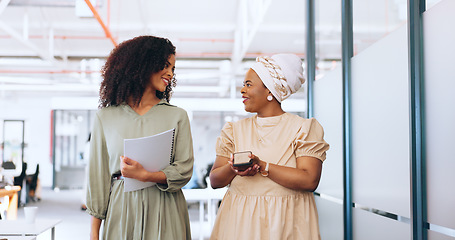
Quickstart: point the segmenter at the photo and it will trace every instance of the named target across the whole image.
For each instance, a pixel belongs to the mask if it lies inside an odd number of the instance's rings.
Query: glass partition
[[[87,164],[88,158],[84,155],[90,132],[92,128],[93,120],[96,110],[54,110],[53,121],[55,131],[53,135],[53,146],[54,184],[54,188],[65,189],[77,189],[82,188],[83,181],[74,181],[75,178],[80,179],[85,179],[85,167]]]
[[[391,239],[402,240],[411,239],[411,232],[410,225],[407,223],[397,221],[369,212],[362,209],[354,208],[352,213],[353,217],[353,239],[360,240],[366,239],[371,240],[378,240]]]
[[[320,122],[324,129],[325,133],[325,139],[330,145],[330,149],[327,153],[327,161],[324,162],[323,170],[321,180],[317,192],[332,196],[343,200],[343,163],[343,139],[342,130],[343,114],[342,109],[343,105],[342,92],[341,51],[341,2],[334,0],[324,0],[316,4],[315,12],[316,24],[315,28],[316,36],[316,78],[313,91],[314,117]],[[321,51],[321,48],[330,48],[332,55],[326,55],[327,51]]]
[[[352,103],[352,154],[353,202],[362,205],[406,217],[410,217],[410,199],[409,146],[409,115],[407,29],[403,26],[352,58],[352,93],[351,97]]]
[[[333,199],[329,199],[322,197],[315,197],[315,199],[318,211],[319,220],[319,224],[321,239],[326,240],[337,240],[342,239],[343,233],[344,232],[343,225],[343,207],[342,202],[336,201],[331,200]]]
[[[438,3],[442,1],[443,0],[426,0],[426,8],[427,10],[438,4]]]
[[[454,240],[454,237],[451,237],[447,235],[437,232],[429,230],[428,233],[428,239],[431,240]]]
[[[399,27],[405,25],[407,18],[407,0],[352,0],[353,11],[354,55],[356,55],[366,49],[373,44],[395,30]]]
[[[455,34],[446,23],[455,22],[455,1],[444,0],[425,12],[423,16],[424,38],[425,88],[425,117],[426,125],[425,138],[426,145],[427,187],[428,223],[449,229],[443,233],[451,235],[451,239],[455,239],[455,216],[454,212],[455,206],[455,177],[453,173],[455,166],[453,147],[455,140],[455,108],[451,106],[455,101],[454,91],[455,87],[455,70],[453,66],[452,59],[455,52]],[[447,239],[436,237],[440,234],[429,234],[429,239]]]
[[[334,197],[342,201],[343,197],[343,109],[341,69],[341,64],[338,67],[328,73],[322,78],[316,81],[314,85],[314,98],[315,118],[320,122],[324,129],[324,139],[330,144],[330,148],[327,154],[327,158],[323,165],[323,169],[320,183],[316,192]]]
[[[193,112],[188,112],[191,116],[191,129],[193,138],[194,156],[195,159],[194,164],[193,181],[190,183],[196,182],[198,185],[185,186],[188,188],[203,188],[207,187],[206,177],[207,177],[216,157],[215,150],[217,137],[219,136],[222,128],[226,122],[234,122],[252,115],[245,112],[219,111],[195,111]]]
[[[322,173],[320,183],[316,191],[315,197],[318,209],[320,230],[321,238],[327,240],[336,240],[343,236],[343,136],[343,110],[341,58],[341,1],[333,0],[325,0],[321,1],[316,1],[315,11],[316,65],[316,72],[315,81],[313,85],[313,99],[314,117],[320,122],[324,129],[324,139],[330,144],[330,148],[327,152],[327,157],[323,164]]]

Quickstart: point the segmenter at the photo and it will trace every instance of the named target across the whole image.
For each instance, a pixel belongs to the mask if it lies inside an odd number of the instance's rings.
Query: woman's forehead
[[[245,78],[245,82],[249,80],[249,81],[256,82],[262,82],[262,81],[259,77],[258,75],[254,70],[250,68],[247,72]]]

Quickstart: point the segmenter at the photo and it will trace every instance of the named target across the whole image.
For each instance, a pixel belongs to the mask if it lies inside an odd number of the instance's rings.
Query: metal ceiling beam
[[[4,10],[8,5],[10,2],[10,0],[1,0],[0,3],[0,15],[2,14]]]
[[[56,60],[45,53],[37,46],[28,40],[23,38],[23,36],[8,25],[2,21],[0,21],[0,29],[1,29],[20,42],[28,48],[32,50],[37,53],[38,56],[44,60],[55,62]]]
[[[233,53],[231,59],[233,66],[237,66],[243,59],[259,27],[262,22],[267,11],[271,3],[271,0],[240,0],[238,8],[237,25],[235,32],[234,41],[234,46]],[[250,25],[250,23],[250,17],[252,21]]]
[[[85,0],[85,1],[87,5],[90,9],[94,15],[94,16],[100,24],[103,29],[105,33],[106,37],[108,37],[114,45],[115,46],[117,46],[117,44],[112,35],[109,29],[104,23],[97,11],[93,6],[90,1],[91,0]]]
[[[230,94],[231,98],[235,98],[237,89],[236,88],[236,80],[235,76],[240,66],[242,61],[245,56],[250,45],[271,3],[271,0],[238,0],[237,23],[234,35],[234,45],[231,57],[231,69]],[[250,22],[250,17],[251,19],[251,25]]]
[[[53,46],[50,45],[49,54],[44,53],[40,48],[28,40],[28,15],[25,15],[24,20],[24,31],[22,35],[16,31],[8,25],[2,21],[0,21],[0,29],[1,29],[20,42],[28,48],[32,50],[38,54],[38,56],[44,60],[51,61],[49,62],[55,63],[56,59],[53,56],[52,51]],[[0,15],[1,15],[10,2],[10,0],[1,0],[0,5]],[[50,39],[50,41],[52,40],[54,39]]]

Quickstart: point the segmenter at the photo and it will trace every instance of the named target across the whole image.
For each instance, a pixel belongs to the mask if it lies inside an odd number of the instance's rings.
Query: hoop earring
[[[269,96],[268,94],[267,99],[269,102],[273,100],[273,98],[270,94]]]

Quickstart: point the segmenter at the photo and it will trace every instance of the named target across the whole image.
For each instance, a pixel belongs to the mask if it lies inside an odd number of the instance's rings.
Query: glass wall
[[[87,148],[89,135],[92,128],[93,121],[96,110],[53,110],[53,127],[54,131],[52,143],[53,145],[53,158],[54,178],[53,187],[61,189],[78,189],[83,187],[84,181],[74,181],[74,179],[85,179],[85,168],[88,162],[88,159],[85,153]]]
[[[330,148],[327,154],[327,159],[324,161],[321,179],[315,195],[318,209],[321,238],[329,240],[331,239],[336,240],[343,236],[343,113],[341,55],[341,1],[329,0],[316,1],[315,11],[316,65],[316,79],[313,85],[314,92],[313,97],[314,117],[320,122],[324,129],[324,138],[330,144]]]
[[[353,222],[354,230],[353,239],[357,239],[380,240],[388,239],[395,240],[400,240],[411,239],[411,232],[408,223],[401,222],[388,218],[368,212],[358,208],[353,208]]]
[[[443,0],[426,0],[426,9],[429,9],[441,2]]]
[[[226,122],[237,121],[251,115],[245,112],[219,111],[195,111],[191,113],[191,129],[193,137],[194,157],[194,167],[193,178],[197,185],[192,184],[189,188],[203,188],[207,187],[207,183],[205,179],[207,177],[216,157],[215,150],[217,137],[219,136],[222,128]]]
[[[409,168],[410,164],[409,121],[408,68],[407,33],[406,26],[402,26],[382,39],[352,58],[352,77],[351,81],[352,91],[351,99],[352,103],[352,181],[353,202],[365,207],[361,209],[376,209],[378,213],[384,212],[410,218],[410,177]],[[365,214],[353,215],[354,221],[353,228],[354,236],[368,234],[369,228],[360,227],[359,222],[368,222],[368,219],[373,217],[364,218]],[[380,220],[373,226],[378,230],[388,233],[389,225],[396,225],[396,228],[407,228],[403,232],[410,232],[410,225],[395,221],[382,225]],[[395,238],[399,239],[410,239],[408,238]]]
[[[395,30],[399,27],[405,25],[407,17],[407,0],[352,0],[353,6],[353,20],[354,46],[354,56],[366,49],[373,44]]]
[[[351,186],[353,206],[352,211],[352,219],[353,239],[413,239],[411,225],[411,204],[417,200],[411,198],[411,146],[410,137],[412,131],[417,131],[410,128],[410,96],[408,27],[399,19],[406,16],[407,3],[399,1],[354,1],[354,56],[351,60],[350,99],[351,117]],[[454,142],[455,129],[451,123],[455,117],[455,111],[448,107],[455,99],[453,95],[455,73],[450,66],[450,60],[455,50],[452,46],[455,39],[455,33],[440,26],[447,26],[447,22],[454,22],[455,2],[448,1],[427,2],[427,6],[433,6],[424,13],[423,21],[425,67],[424,102],[421,106],[425,106],[424,127],[425,158],[426,182],[426,195],[424,209],[418,209],[425,213],[429,224],[423,223],[428,230],[428,239],[455,239],[455,220],[449,209],[454,209],[455,195],[454,178],[450,171],[454,168],[449,145]],[[314,94],[316,115],[325,128],[327,139],[341,145],[333,136],[336,116],[342,114],[336,100],[342,102],[341,96],[342,84],[334,80],[342,73],[336,69],[315,82]],[[338,231],[337,224],[329,216],[341,218],[341,213],[321,198],[317,198],[321,220],[321,234],[329,239],[335,238],[328,229]],[[336,188],[336,182],[332,182],[332,189],[326,174],[329,163],[325,162],[323,178],[318,189],[322,196]],[[337,191],[329,197],[334,204],[338,198]],[[363,34],[371,35],[371,41],[366,41]],[[332,111],[332,117],[325,116],[324,111]],[[331,228],[327,227],[322,219],[331,224]],[[386,14],[382,18],[376,14],[382,13]],[[335,155],[340,154],[335,145]],[[327,214],[326,209],[332,211],[332,215]],[[369,18],[373,21],[359,21]],[[345,230],[351,226],[343,226]],[[337,167],[342,169],[342,163]]]
[[[455,239],[455,216],[454,212],[455,206],[455,176],[453,172],[455,165],[453,150],[453,143],[455,143],[455,127],[453,123],[455,118],[455,108],[451,107],[455,100],[453,92],[455,88],[455,70],[453,66],[452,59],[455,52],[455,32],[440,26],[448,26],[447,23],[455,22],[455,1],[445,0],[426,11],[423,16],[424,37],[425,89],[425,123],[427,180],[427,203],[428,213],[427,220],[431,230],[428,235],[430,240]]]

